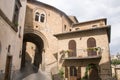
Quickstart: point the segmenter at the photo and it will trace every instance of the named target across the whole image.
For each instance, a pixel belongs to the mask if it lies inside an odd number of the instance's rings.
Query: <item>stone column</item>
[[[42,59],[41,68],[44,72],[45,70],[45,49],[43,49],[42,54]]]

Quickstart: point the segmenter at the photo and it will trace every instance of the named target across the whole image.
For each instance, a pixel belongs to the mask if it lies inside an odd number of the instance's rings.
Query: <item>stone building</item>
[[[4,80],[2,79],[4,76],[2,75],[6,74],[5,77],[5,80],[9,80],[10,78],[9,74],[11,71],[11,73],[17,70],[19,70],[20,66],[21,59],[20,57],[22,50],[22,44],[23,36],[24,24],[25,18],[26,4],[26,0],[0,0],[0,80]]]
[[[116,80],[120,80],[120,64],[115,63],[117,64],[112,65],[114,64],[111,64],[112,73],[112,77],[118,79]],[[120,61],[120,54],[119,53],[116,55],[111,55],[111,61]]]
[[[18,30],[12,26],[12,21],[14,21],[13,16],[14,9],[14,5],[16,0],[9,6],[8,6],[7,11],[2,3],[10,4],[9,3],[3,0],[1,0],[0,5],[1,11],[4,11],[5,15],[9,18],[7,20],[1,15],[4,15],[0,13],[0,22],[0,44],[1,42],[0,51],[0,68],[2,73],[4,73],[6,60],[6,56],[8,55],[12,55],[14,60],[13,59],[12,69],[19,70],[21,70],[21,75],[22,73],[24,78],[28,76],[33,72],[30,71],[37,72],[42,71],[46,72],[48,76],[52,76],[53,80],[59,80],[60,78],[64,78],[67,80],[80,80],[84,78],[91,80],[110,80],[111,76],[110,59],[110,53],[109,49],[110,37],[110,25],[107,25],[107,19],[105,18],[99,19],[83,22],[79,22],[75,16],[69,16],[65,14],[65,13],[54,7],[50,5],[34,0],[27,0],[27,5],[25,9],[26,2],[25,0],[21,0],[21,1],[18,0],[20,4],[20,11],[19,15],[18,24],[13,24],[18,26]],[[10,9],[12,11],[8,13],[8,12]],[[25,24],[24,21],[24,15],[25,17]],[[28,70],[26,72],[26,69],[30,69]],[[25,10],[26,8],[26,12],[25,14]],[[4,35],[6,34],[7,36]]]
[[[111,76],[110,59],[109,42],[110,44],[110,25],[107,25],[107,19],[105,18],[94,20],[83,22],[78,22],[77,18],[74,16],[69,16],[65,14],[65,13],[54,7],[44,3],[33,0],[34,1],[28,1],[27,4],[26,12],[25,25],[23,43],[23,47],[22,62],[21,69],[25,67],[26,67],[25,63],[28,62],[32,63],[37,70],[38,72],[41,68],[44,71],[48,73],[48,75],[52,75],[53,80],[58,80],[58,75],[62,76],[67,80],[80,80],[83,78],[89,78],[89,80],[100,80],[98,79],[106,80],[110,80]],[[64,75],[59,75],[60,71],[62,71]]]

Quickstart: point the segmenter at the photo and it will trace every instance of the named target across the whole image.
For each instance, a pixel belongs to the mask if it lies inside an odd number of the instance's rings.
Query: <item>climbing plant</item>
[[[95,67],[93,66],[97,66],[93,64],[89,64],[86,68],[86,70],[84,76],[81,80],[88,80],[89,74],[88,76],[88,71],[93,68]]]
[[[61,79],[65,78],[64,77],[64,71],[62,67],[59,71],[59,73],[58,73]]]

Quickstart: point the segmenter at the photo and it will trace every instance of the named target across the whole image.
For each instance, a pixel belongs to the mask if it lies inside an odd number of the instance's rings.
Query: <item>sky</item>
[[[120,0],[39,0],[37,1],[43,2],[47,4],[51,5],[66,13],[67,15],[71,15],[76,16],[79,22],[87,21],[101,18],[107,18],[107,24],[110,25],[111,25],[111,37],[110,50],[111,54],[118,54],[116,53],[120,52]]]

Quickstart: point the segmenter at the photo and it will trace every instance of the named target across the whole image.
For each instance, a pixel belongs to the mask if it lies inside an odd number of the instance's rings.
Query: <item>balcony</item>
[[[100,61],[102,57],[102,49],[101,48],[97,48],[100,50],[95,49],[97,50],[95,51],[92,49],[82,50],[84,49],[77,49],[76,51],[77,55],[75,56],[69,56],[70,52],[71,51],[65,51],[67,52],[62,51],[62,53],[63,53],[61,57],[63,57],[60,59],[64,60],[64,65],[66,65],[66,64],[70,66],[73,65],[81,65],[85,63],[90,64],[91,63],[98,64]]]
[[[73,50],[68,50],[66,51],[64,50],[59,53],[63,53],[61,54],[62,56],[61,55],[62,59],[67,60],[68,60],[72,59],[70,60],[75,59],[73,60],[78,59],[101,59],[102,55],[102,51],[104,51],[99,47],[94,47],[96,48],[82,49],[78,49],[74,52],[76,52],[76,56],[70,56],[71,54],[75,54],[71,51]]]

